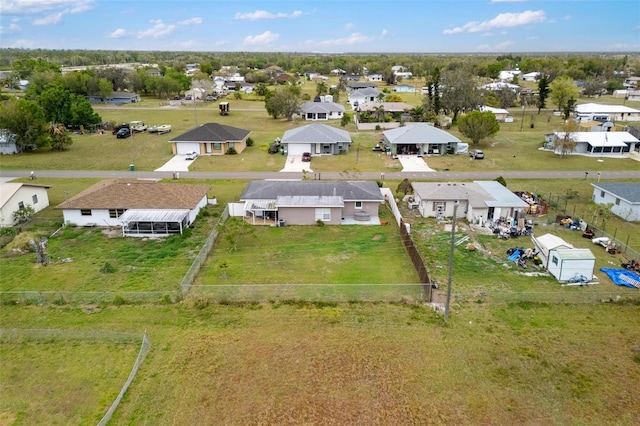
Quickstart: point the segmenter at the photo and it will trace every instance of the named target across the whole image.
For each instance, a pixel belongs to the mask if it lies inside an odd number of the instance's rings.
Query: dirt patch
[[[377,234],[375,235],[374,235],[372,239],[373,241],[377,241],[381,239],[382,237],[382,235],[381,234]]]

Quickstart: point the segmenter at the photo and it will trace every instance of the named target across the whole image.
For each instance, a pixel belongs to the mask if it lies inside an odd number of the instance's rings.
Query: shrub
[[[325,222],[321,221],[323,220],[318,219],[317,221],[316,219],[316,225],[320,227],[324,227],[325,226]]]
[[[105,264],[100,268],[100,272],[103,273],[112,273],[116,272],[116,268],[107,261],[107,262],[103,263]]]
[[[227,155],[236,155],[237,153],[237,152],[234,147],[228,149],[230,150],[227,151]]]
[[[253,146],[254,144],[254,140],[252,138],[248,138],[246,142],[246,146],[249,147]]]

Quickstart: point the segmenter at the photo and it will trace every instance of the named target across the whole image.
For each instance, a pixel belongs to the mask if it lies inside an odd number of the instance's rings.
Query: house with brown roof
[[[192,129],[168,141],[172,144],[172,151],[174,155],[184,155],[190,152],[196,152],[200,155],[223,155],[227,153],[233,148],[237,153],[241,153],[247,147],[246,143],[251,131],[217,123],[208,123]]]
[[[209,185],[194,184],[160,183],[153,180],[112,179],[101,181],[57,206],[56,209],[62,210],[65,224],[76,226],[121,227],[123,236],[150,236],[159,237],[174,234],[182,234],[184,229],[191,225],[200,211],[208,202],[207,193],[210,189]]]

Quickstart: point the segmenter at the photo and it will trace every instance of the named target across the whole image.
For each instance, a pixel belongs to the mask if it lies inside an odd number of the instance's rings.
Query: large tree
[[[474,146],[477,146],[481,140],[494,135],[499,131],[500,126],[494,114],[489,111],[482,112],[475,110],[461,117],[458,122],[458,127],[461,133],[472,140]]]
[[[470,111],[476,108],[480,105],[480,93],[476,86],[475,79],[469,72],[462,68],[457,68],[452,70],[447,70],[442,76],[442,85],[441,104],[443,109],[446,114],[452,114],[452,118],[455,123],[460,112]]]
[[[22,151],[31,147],[42,147],[47,145],[49,141],[47,137],[44,114],[41,107],[35,102],[23,99],[12,99],[7,102],[0,105],[0,129],[4,129],[11,134],[19,150]]]
[[[269,115],[276,119],[282,116],[288,120],[292,120],[294,114],[298,113],[300,109],[301,99],[299,90],[294,86],[282,86],[277,88],[274,92],[270,92],[265,98],[265,106]]]
[[[549,75],[545,73],[542,73],[538,82],[538,94],[537,101],[538,113],[539,115],[542,109],[546,108],[546,101],[549,95],[550,90],[549,87]]]
[[[549,85],[551,91],[550,96],[557,107],[557,111],[564,111],[567,107],[571,100],[575,101],[579,97],[580,91],[574,83],[573,79],[567,76],[560,76],[553,80]]]
[[[562,127],[561,132],[553,137],[553,145],[554,151],[562,157],[573,152],[576,146],[575,136],[574,134],[579,130],[577,123],[573,120],[566,120]]]

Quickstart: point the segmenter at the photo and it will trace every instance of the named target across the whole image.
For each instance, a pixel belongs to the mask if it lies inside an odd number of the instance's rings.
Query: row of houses
[[[163,183],[155,180],[109,179],[97,183],[55,207],[62,212],[65,225],[120,228],[123,236],[162,236],[181,233],[194,223],[201,209],[213,201],[209,197],[210,186],[199,184]],[[374,181],[261,180],[249,182],[239,199],[230,207],[234,215],[244,217],[250,223],[258,225],[311,225],[319,221],[332,225],[380,225],[379,208],[386,200],[384,193]],[[503,218],[524,217],[528,205],[523,199],[495,181],[474,181],[470,182],[414,182],[412,207],[424,217],[451,217],[455,207],[459,215],[475,225]],[[12,182],[0,184],[0,224],[5,227],[14,225],[13,212],[31,205],[37,213],[49,206],[47,191],[51,186]],[[640,183],[594,183],[593,201],[598,204],[611,204],[613,213],[628,221],[640,221]]]

